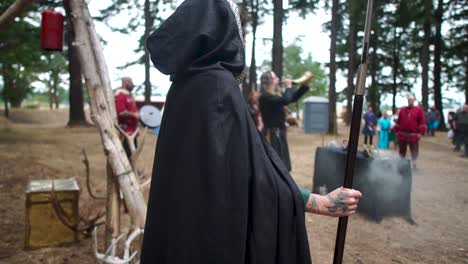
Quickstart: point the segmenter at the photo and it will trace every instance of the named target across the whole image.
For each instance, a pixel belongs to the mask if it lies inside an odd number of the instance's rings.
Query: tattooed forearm
[[[335,197],[334,198],[328,197],[328,198],[332,206],[327,208],[330,213],[336,213],[341,210],[341,211],[345,213],[349,211],[349,209],[347,205],[345,203],[345,199],[349,198],[348,197],[348,195],[341,193],[340,193]]]
[[[311,205],[312,210],[318,209],[317,208],[317,204],[316,197],[314,196],[312,196],[312,200]]]

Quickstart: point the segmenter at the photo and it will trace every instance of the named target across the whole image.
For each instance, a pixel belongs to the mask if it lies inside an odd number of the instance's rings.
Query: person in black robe
[[[297,90],[292,89],[292,82],[289,80],[285,80],[284,83],[286,88],[283,94],[280,93],[279,89],[279,79],[273,71],[269,71],[262,74],[261,79],[261,88],[262,94],[259,100],[260,104],[260,111],[262,115],[264,126],[263,132],[267,140],[275,150],[285,164],[288,171],[292,170],[288,144],[287,140],[286,119],[285,107],[287,110],[287,105],[291,103],[296,102],[309,90],[309,86],[303,85]]]
[[[147,214],[140,260],[142,264],[292,264],[310,264],[311,260],[304,218],[305,211],[335,216],[354,215],[360,195],[358,191],[340,188],[325,196],[316,195],[297,187],[284,165],[255,127],[239,88],[244,65],[244,51],[237,6],[230,0],[186,0],[176,10],[147,40],[147,47],[154,65],[163,73],[171,76],[172,85],[168,93],[156,150]]]

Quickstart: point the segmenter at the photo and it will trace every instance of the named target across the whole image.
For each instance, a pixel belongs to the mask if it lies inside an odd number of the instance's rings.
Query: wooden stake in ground
[[[107,173],[107,195],[106,214],[105,247],[106,249],[110,247],[111,243],[115,243],[120,235],[120,200],[119,193],[120,193],[118,184],[112,172],[112,169],[108,161],[107,163],[106,169]],[[117,247],[113,247],[113,252],[111,252],[111,255],[115,256]]]
[[[18,0],[12,4],[0,17],[0,30],[1,30],[6,27],[6,25],[12,21],[17,17],[21,15],[21,14],[28,5],[34,1],[32,0]]]
[[[147,206],[140,189],[140,185],[136,177],[132,167],[123,149],[122,145],[115,128],[116,118],[114,102],[105,60],[102,51],[102,47],[97,36],[93,22],[86,3],[82,0],[70,0],[71,15],[71,19],[76,35],[76,40],[74,44],[78,47],[80,62],[85,80],[87,92],[90,99],[91,115],[94,122],[99,130],[104,148],[106,154],[113,173],[117,179],[123,194],[131,216],[138,227],[143,228],[145,223],[146,212]]]

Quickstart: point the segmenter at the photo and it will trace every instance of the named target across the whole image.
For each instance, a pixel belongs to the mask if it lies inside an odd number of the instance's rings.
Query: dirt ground
[[[95,263],[92,252],[92,240],[84,237],[75,245],[28,251],[24,250],[25,189],[30,180],[77,177],[81,188],[80,205],[82,213],[88,211],[91,207],[95,210],[103,209],[103,204],[94,202],[89,196],[85,188],[85,178],[84,167],[81,161],[81,150],[86,148],[91,164],[92,186],[96,193],[104,194],[106,190],[104,156],[96,128],[65,128],[68,113],[64,110],[48,111],[17,110],[12,113],[12,122],[0,117],[0,202],[0,263]],[[413,173],[412,212],[417,225],[410,225],[404,219],[396,217],[386,218],[380,223],[371,222],[359,215],[352,217],[349,223],[344,263],[368,264],[373,263],[468,263],[468,160],[452,152],[452,147],[447,140],[445,134],[440,133],[434,138],[423,137],[418,171]],[[289,134],[289,140],[293,165],[293,174],[298,184],[308,188],[312,188],[314,154],[317,146],[334,139],[340,140],[345,137],[347,128],[343,128],[339,137],[312,135],[306,135],[297,129],[292,129]],[[332,263],[337,223],[337,219],[313,215],[308,215],[306,220],[308,229],[310,245],[314,263]],[[139,164],[151,172],[156,137],[148,134],[143,152],[144,161]]]

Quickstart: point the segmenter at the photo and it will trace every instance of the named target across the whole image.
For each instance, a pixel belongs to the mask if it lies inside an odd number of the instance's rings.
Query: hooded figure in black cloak
[[[156,150],[141,259],[141,264],[241,264],[245,263],[262,264],[307,264],[311,262],[304,217],[306,201],[282,162],[257,130],[239,88],[239,81],[244,69],[244,51],[237,6],[230,0],[186,0],[177,9],[147,40],[147,46],[154,64],[163,73],[171,76],[172,85],[168,94]],[[304,197],[308,197],[310,193],[304,192]]]

